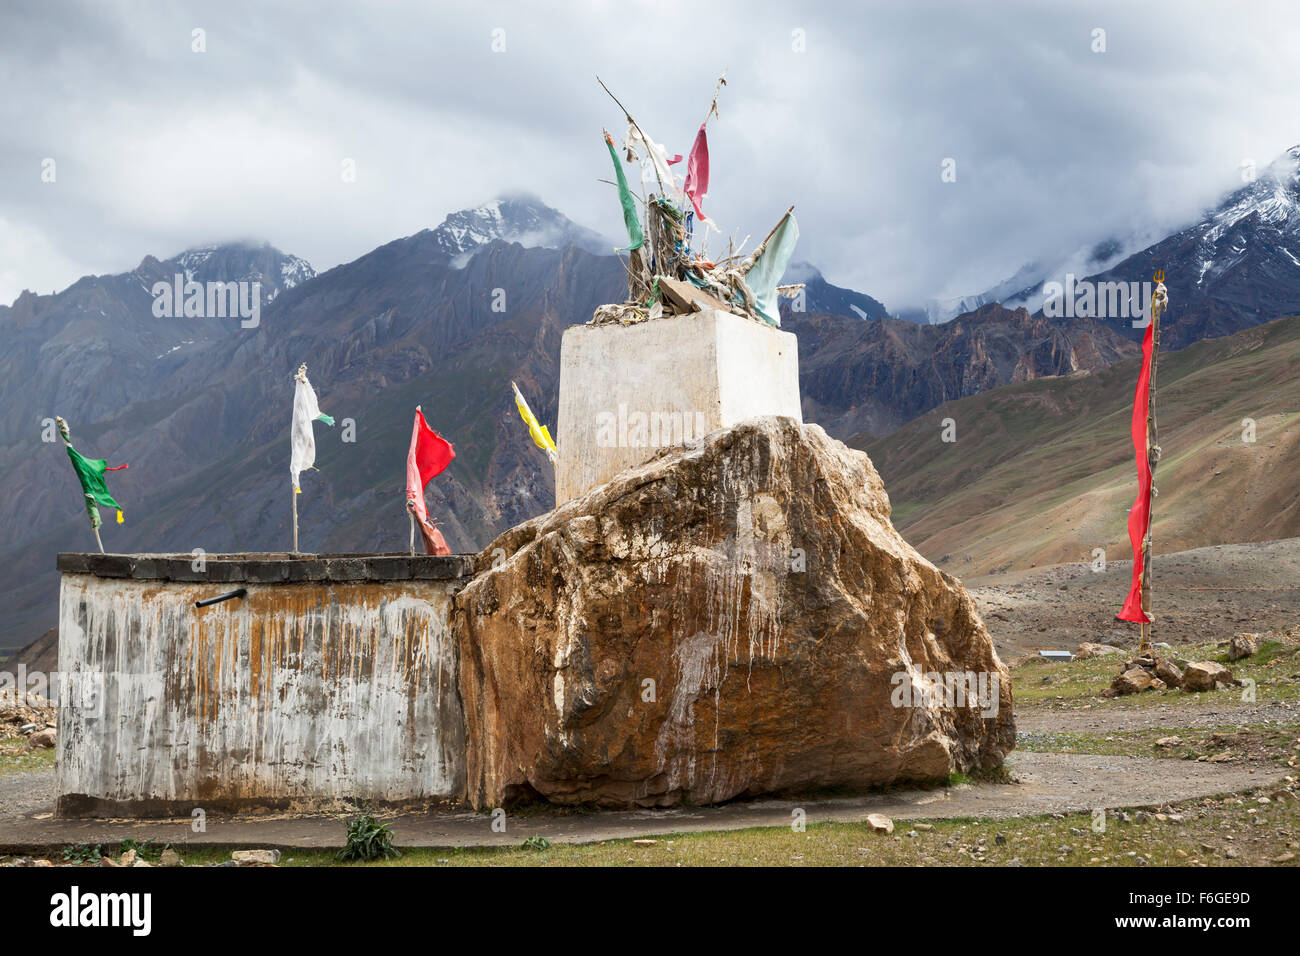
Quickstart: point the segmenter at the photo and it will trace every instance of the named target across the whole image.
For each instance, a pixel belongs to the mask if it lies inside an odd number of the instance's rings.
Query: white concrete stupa
[[[563,335],[556,447],[556,505],[560,505],[653,458],[662,449],[681,445],[757,416],[787,416],[801,422],[796,336],[779,329],[778,294],[793,294],[800,286],[777,287],[799,236],[792,205],[763,240],[747,255],[737,249],[713,262],[694,242],[696,221],[715,230],[699,205],[708,191],[709,165],[703,124],[680,181],[659,145],[627,114],[628,132],[621,157],[608,130],[603,134],[611,158],[628,238],[628,295],[625,303],[601,305],[587,324],[568,328]],[[640,166],[643,198],[632,195],[622,162]],[[705,122],[717,113],[718,96],[726,74],[718,82]]]
[[[556,502],[557,506],[652,458],[660,449],[682,444],[756,416],[784,415],[801,422],[796,336],[762,321],[717,307],[665,316],[625,325],[618,323],[571,326],[564,332],[561,352],[556,471]]]

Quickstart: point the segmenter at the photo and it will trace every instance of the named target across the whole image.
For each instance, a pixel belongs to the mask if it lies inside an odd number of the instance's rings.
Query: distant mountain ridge
[[[1064,283],[1067,272],[1086,282],[1149,282],[1156,268],[1163,268],[1173,304],[1168,317],[1169,343],[1174,347],[1236,331],[1300,310],[1300,147],[1292,146],[1244,185],[1225,194],[1222,199],[1187,227],[1166,235],[1108,236],[1059,263],[1029,263],[1012,277],[982,293],[931,300],[924,309],[924,321],[943,322],[991,302],[1041,313],[1046,282]]]
[[[318,429],[318,472],[308,473],[300,502],[303,548],[310,550],[402,550],[406,545],[401,469],[415,404],[458,447],[455,464],[429,487],[429,506],[454,550],[476,550],[502,530],[551,507],[554,475],[519,422],[508,385],[516,380],[542,422],[555,424],[562,330],[627,292],[625,267],[600,237],[528,197],[511,197],[449,215],[440,225],[391,242],[316,276],[307,262],[261,243],[198,247],[163,261],[148,256],[130,273],[85,277],[54,296],[24,295],[0,312],[6,347],[0,355],[0,395],[11,412],[0,421],[0,455],[11,493],[0,501],[0,645],[27,643],[52,623],[57,585],[53,552],[88,548],[92,541],[62,447],[42,441],[43,423],[60,413],[70,420],[75,443],[85,454],[132,463],[110,481],[128,520],[103,532],[110,551],[283,550],[289,535],[287,440],[293,369],[305,361],[325,412],[354,425],[355,443],[342,442],[343,427]],[[786,280],[806,282],[802,313],[782,299],[783,325],[798,336],[804,418],[845,439],[884,435],[941,404],[1009,384],[1102,370],[1137,353],[1126,330],[1092,320],[1056,321],[989,303],[944,325],[926,326],[886,317],[884,305],[864,293],[832,285],[813,266],[790,269]],[[260,325],[241,329],[238,319],[159,318],[152,313],[152,284],[179,274],[203,282],[263,281]],[[504,291],[504,311],[494,306],[497,289]]]
[[[526,193],[496,199],[476,207],[449,214],[439,226],[429,232],[428,240],[431,247],[455,266],[462,267],[477,250],[495,240],[518,243],[524,246],[557,249],[572,245],[595,255],[611,254],[615,245],[594,231],[573,222],[561,213]]]

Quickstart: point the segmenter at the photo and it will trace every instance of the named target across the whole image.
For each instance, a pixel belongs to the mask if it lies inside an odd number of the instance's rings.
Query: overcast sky
[[[787,205],[795,203],[803,237],[797,257],[817,264],[831,281],[873,294],[894,310],[936,296],[982,291],[1031,260],[1052,260],[1115,233],[1187,220],[1222,192],[1240,185],[1243,160],[1263,165],[1300,139],[1300,4],[1281,2],[926,2],[806,4],[767,2],[539,3],[161,3],[5,2],[0,23],[0,302],[9,303],[24,287],[46,294],[85,274],[127,271],[147,253],[166,257],[193,245],[236,238],[264,239],[324,270],[506,191],[529,190],[582,224],[616,238],[621,228],[600,130],[623,136],[623,117],[594,81],[599,73],[652,137],[686,154],[721,69],[730,70],[711,129],[712,183],[706,206],[728,233],[763,235]],[[955,159],[956,182],[941,181],[944,159]],[[339,175],[345,158],[356,161],[355,183]],[[195,28],[202,28],[207,52],[193,52]],[[41,179],[53,158],[55,181]]]

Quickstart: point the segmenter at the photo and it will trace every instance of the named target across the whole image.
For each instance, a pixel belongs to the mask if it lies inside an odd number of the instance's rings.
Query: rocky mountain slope
[[[1130,359],[1097,371],[1012,385],[941,405],[887,436],[855,443],[869,452],[889,488],[899,528],[923,554],[960,576],[1094,559],[1093,549],[1102,548],[1110,561],[1131,558],[1126,528],[1127,514],[1137,490],[1129,423],[1138,360]],[[1156,554],[1217,544],[1271,540],[1300,534],[1300,389],[1300,318],[1291,317],[1162,355],[1158,372],[1158,423],[1163,455],[1156,474],[1153,538]],[[956,442],[943,443],[941,420],[955,420]],[[1244,423],[1254,422],[1253,442]]]

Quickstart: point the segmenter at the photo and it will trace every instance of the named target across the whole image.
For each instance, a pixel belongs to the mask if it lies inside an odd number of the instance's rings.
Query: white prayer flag
[[[315,447],[312,421],[319,420],[328,425],[334,425],[334,419],[320,411],[314,391],[306,376],[306,368],[304,364],[297,372],[291,431],[291,478],[295,493],[300,493],[300,473],[314,467]]]

